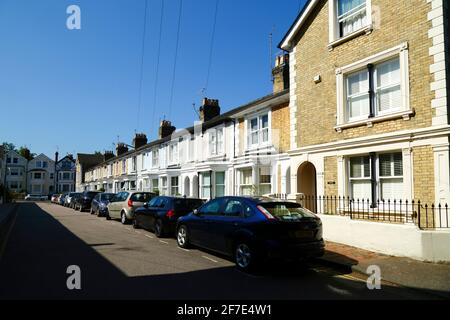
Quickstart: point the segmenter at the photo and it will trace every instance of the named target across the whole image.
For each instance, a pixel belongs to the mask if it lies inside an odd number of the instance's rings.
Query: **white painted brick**
[[[444,6],[443,5],[442,0],[434,0],[430,2],[432,3],[432,9],[436,9],[436,8]]]
[[[438,99],[433,99],[432,102],[432,107],[434,108],[445,107],[447,104],[447,99],[445,98],[440,98]]]
[[[440,115],[442,116],[433,117],[432,121],[432,125],[435,126],[442,125],[446,125],[448,121],[447,115]]]
[[[436,90],[435,93],[435,98],[440,98],[447,97],[447,93],[446,89],[438,89],[440,90]]]
[[[440,61],[442,62],[435,63],[431,65],[430,66],[430,73],[434,73],[440,71],[445,70],[445,61]]]
[[[439,35],[435,37],[432,38],[433,44],[433,46],[440,44],[444,42],[444,34],[440,34],[442,35]]]
[[[437,27],[443,25],[443,16],[441,16],[434,18],[432,21],[432,27]]]
[[[428,37],[431,38],[439,35],[444,33],[444,31],[443,26],[438,26],[431,28],[428,32]]]
[[[438,7],[437,7],[428,13],[427,18],[428,16],[428,20],[431,20],[438,17],[443,15],[443,10],[442,6]]]
[[[434,80],[437,81],[443,80],[446,79],[446,71],[444,70],[440,71],[439,71],[435,73],[434,74]]]
[[[430,49],[429,47],[429,55],[433,55],[444,52],[445,48],[444,47],[444,43],[442,43],[431,47]]]
[[[441,106],[443,107],[439,107],[435,109],[435,115],[438,116],[444,116],[445,114],[445,117],[448,113],[446,106]]]
[[[441,81],[432,82],[430,85],[431,90],[434,91],[439,89],[443,89],[446,88],[446,82],[445,80],[441,80]]]
[[[439,53],[433,56],[434,62],[435,63],[441,62],[445,60],[445,54],[446,53],[442,52],[440,53]]]

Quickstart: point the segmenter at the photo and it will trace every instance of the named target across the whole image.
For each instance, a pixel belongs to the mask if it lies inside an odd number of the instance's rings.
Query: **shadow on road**
[[[159,275],[148,275],[136,277],[129,277],[107,259],[93,249],[93,247],[113,245],[113,243],[97,243],[89,245],[74,234],[49,214],[33,203],[22,203],[19,209],[17,220],[3,256],[0,261],[0,299],[193,299],[269,299],[273,300],[284,299],[365,299],[398,298],[402,296],[404,289],[393,287],[385,287],[381,290],[369,291],[363,282],[333,276],[345,273],[339,271],[328,274],[322,274],[315,269],[303,268],[290,264],[267,265],[261,272],[254,274],[245,274],[238,271],[233,267],[214,267],[205,270]],[[69,291],[66,286],[67,277],[66,270],[69,265],[76,265],[81,268],[82,290]]]

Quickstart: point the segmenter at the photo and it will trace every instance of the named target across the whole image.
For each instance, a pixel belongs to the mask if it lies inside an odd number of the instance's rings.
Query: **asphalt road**
[[[234,299],[281,299],[285,300],[300,299],[419,299],[436,298],[425,293],[384,283],[380,290],[367,290],[365,275],[345,272],[314,264],[306,268],[290,264],[281,264],[268,266],[256,274],[248,274],[238,271],[230,261],[223,257],[197,249],[184,250],[177,247],[175,239],[159,239],[149,232],[122,225],[119,221],[110,221],[49,203],[21,203],[3,254],[0,258],[0,299]],[[79,266],[81,271],[81,290],[69,290],[66,284],[68,276],[67,268],[72,265]]]

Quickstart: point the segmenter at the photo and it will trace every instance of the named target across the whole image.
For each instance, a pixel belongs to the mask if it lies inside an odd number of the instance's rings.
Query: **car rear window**
[[[287,221],[297,221],[303,218],[313,218],[316,216],[312,212],[307,209],[302,207],[298,204],[294,203],[264,203],[259,205],[267,210],[271,215],[280,220]]]
[[[199,207],[203,204],[203,201],[200,199],[175,199],[174,202],[174,209],[177,210],[186,210],[191,211],[198,208]]]
[[[147,202],[152,199],[153,195],[150,193],[136,193],[131,196],[131,200],[133,201],[140,202]]]

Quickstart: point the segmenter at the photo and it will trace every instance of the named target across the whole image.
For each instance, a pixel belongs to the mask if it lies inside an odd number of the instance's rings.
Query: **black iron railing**
[[[417,225],[421,229],[450,229],[450,212],[448,204],[433,204],[424,203],[419,200],[402,200],[378,199],[375,201],[368,199],[354,199],[349,197],[337,196],[317,196],[299,195],[294,199],[303,206],[315,213],[322,214],[347,216],[355,220],[360,220],[380,222],[385,222],[401,224],[409,223]],[[275,194],[274,197],[280,199],[289,199],[288,195],[284,194]]]

